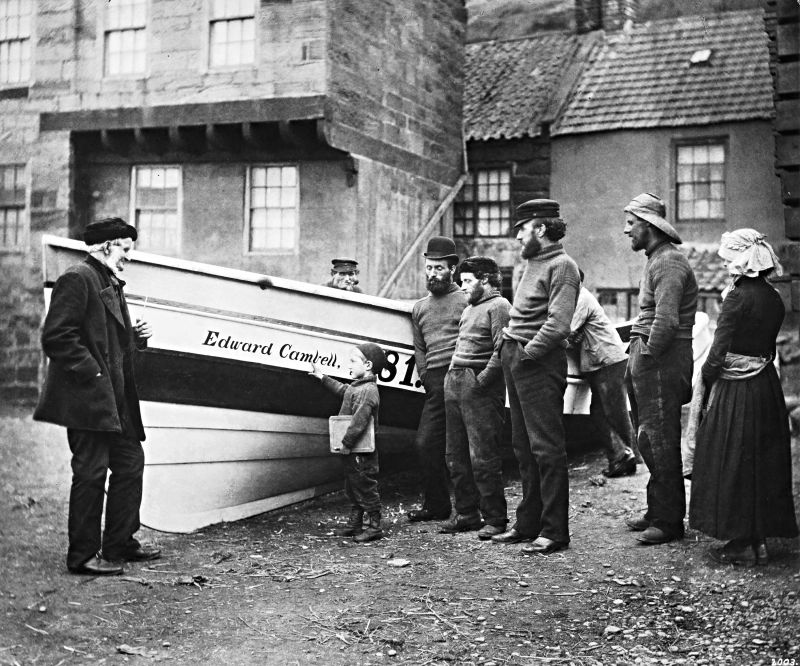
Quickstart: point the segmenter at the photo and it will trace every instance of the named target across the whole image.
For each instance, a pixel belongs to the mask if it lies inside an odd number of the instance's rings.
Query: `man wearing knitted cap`
[[[70,267],[55,283],[42,334],[43,349],[49,359],[48,374],[33,418],[65,426],[72,455],[72,481],[69,504],[67,565],[70,573],[102,575],[123,573],[122,561],[151,560],[160,556],[160,551],[142,545],[133,537],[139,528],[139,510],[141,501],[144,457],[141,441],[145,439],[134,373],[133,357],[137,351],[145,348],[153,329],[142,320],[131,323],[120,277],[137,235],[137,230],[119,218],[107,218],[89,224],[83,234],[89,255],[83,263]],[[101,527],[104,497],[106,501],[105,524],[101,537]],[[109,469],[111,473],[105,498],[106,477]]]
[[[692,332],[697,304],[698,288],[694,274],[685,256],[674,246],[682,242],[676,230],[667,220],[665,203],[654,194],[644,193],[634,198],[625,208],[625,234],[630,236],[633,251],[644,251],[647,257],[639,293],[639,314],[632,328],[626,380],[638,445],[650,473],[647,489],[647,511],[643,517],[627,519],[629,529],[640,533],[636,539],[643,545],[657,545],[683,538],[686,505],[681,458],[681,406],[690,400],[693,365]]]
[[[569,493],[563,412],[567,370],[566,343],[578,296],[580,281],[577,264],[565,253],[560,241],[564,237],[566,226],[560,217],[558,202],[547,199],[535,199],[517,207],[517,240],[523,245],[521,256],[527,263],[514,297],[509,326],[505,329],[501,357],[508,392],[512,423],[512,444],[519,466],[523,489],[523,497],[517,508],[515,521],[510,530],[492,537],[494,543],[516,543],[533,539],[533,543],[523,547],[523,552],[544,555],[567,548],[570,540],[568,521]]]
[[[455,349],[461,315],[467,304],[467,297],[453,281],[458,261],[455,244],[451,238],[434,237],[429,240],[424,257],[429,295],[416,302],[412,311],[412,324],[416,367],[426,395],[415,442],[423,488],[423,503],[421,508],[410,511],[407,516],[411,522],[448,519],[451,509],[448,474],[445,460],[446,444],[446,422],[444,398],[444,379]]]
[[[467,259],[460,266],[462,288],[470,303],[462,313],[455,350],[444,383],[444,392],[447,432],[446,460],[453,484],[456,515],[442,526],[440,532],[449,533],[478,530],[478,539],[486,540],[505,531],[507,520],[507,508],[504,492],[500,448],[505,402],[505,386],[497,348],[509,319],[510,303],[500,295],[501,278],[497,263],[489,257],[474,256]]]

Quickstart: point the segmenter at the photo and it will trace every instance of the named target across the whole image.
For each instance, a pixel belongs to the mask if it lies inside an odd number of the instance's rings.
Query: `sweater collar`
[[[543,249],[528,261],[538,261],[547,260],[564,253],[563,245],[560,243],[555,243]]]
[[[645,250],[645,256],[650,257],[659,252],[664,248],[668,246],[674,247],[669,240],[663,240],[649,251]]]
[[[351,384],[351,386],[356,386],[371,383],[377,383],[377,378],[374,374],[370,373],[358,379],[354,380]]]
[[[501,297],[499,291],[494,288],[492,291],[485,293],[483,297],[478,301],[471,305],[475,306],[486,302],[495,298]]]

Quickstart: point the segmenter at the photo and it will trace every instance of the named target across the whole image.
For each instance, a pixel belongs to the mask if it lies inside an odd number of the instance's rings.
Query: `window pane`
[[[721,143],[703,143],[691,146],[678,146],[676,150],[677,167],[676,171],[677,211],[678,220],[689,220],[693,221],[724,218],[724,203],[725,193],[724,170],[725,146]]]
[[[284,166],[280,167],[254,167],[250,169],[250,235],[250,251],[293,250],[297,236],[297,207],[299,191],[296,166]]]
[[[139,232],[137,247],[144,250],[170,253],[179,251],[182,220],[178,204],[180,199],[181,177],[181,169],[177,167],[149,166],[140,166],[135,169],[135,189],[134,194],[136,227]]]
[[[473,172],[471,182],[466,183],[459,197],[460,203],[454,209],[454,235],[462,237],[482,236],[491,237],[509,236],[511,215],[510,192],[510,169],[486,169]],[[477,225],[472,222],[473,208],[473,199],[477,204],[477,214],[479,219]]]

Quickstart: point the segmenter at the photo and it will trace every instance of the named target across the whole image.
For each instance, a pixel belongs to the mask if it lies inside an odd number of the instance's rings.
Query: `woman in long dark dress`
[[[712,346],[702,369],[702,379],[707,391],[707,412],[698,429],[691,488],[690,526],[715,538],[728,541],[724,546],[712,548],[709,554],[718,562],[748,566],[768,561],[766,537],[794,537],[798,535],[792,492],[790,438],[788,417],[780,381],[774,366],[776,339],[784,317],[784,306],[778,293],[765,279],[771,272],[782,273],[780,263],[763,235],[751,228],[723,234],[719,252],[733,278],[733,284],[723,302]]]

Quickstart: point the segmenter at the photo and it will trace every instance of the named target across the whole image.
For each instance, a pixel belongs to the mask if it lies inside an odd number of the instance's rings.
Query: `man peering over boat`
[[[332,259],[331,278],[322,285],[333,288],[358,293],[363,293],[359,286],[359,275],[358,262],[352,259],[346,258]]]

